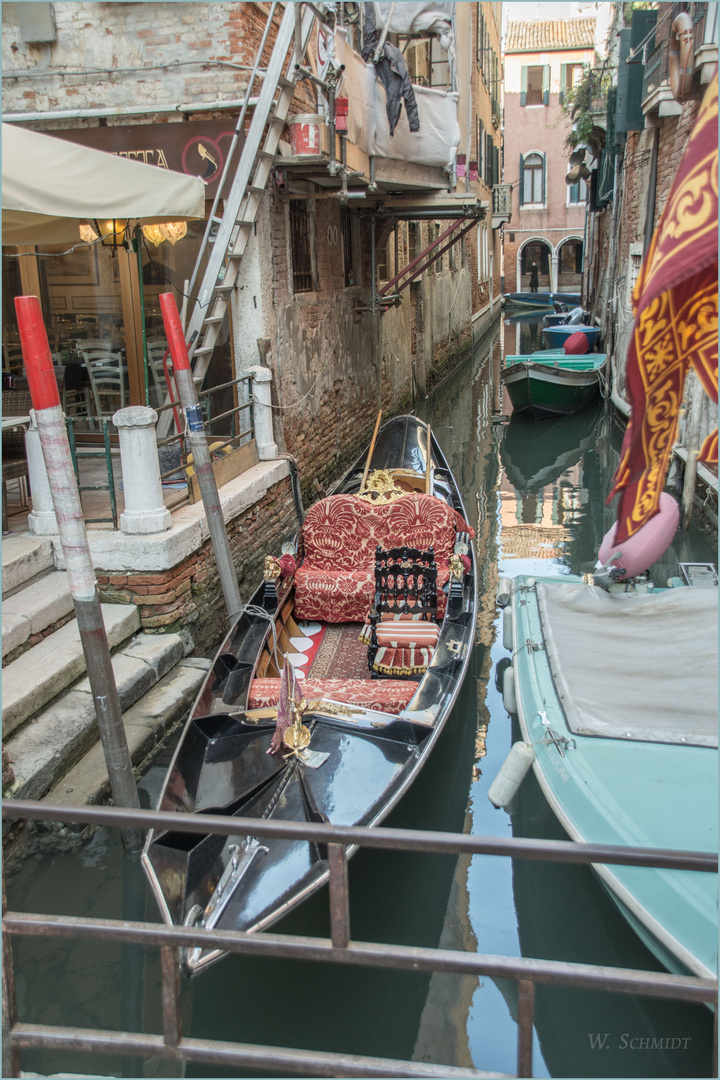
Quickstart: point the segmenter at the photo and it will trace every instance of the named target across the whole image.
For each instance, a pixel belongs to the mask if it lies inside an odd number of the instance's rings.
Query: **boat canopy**
[[[578,584],[535,583],[543,633],[551,670],[571,731],[577,735],[701,746],[718,746],[718,588],[681,587],[643,596],[608,593],[597,587]]]

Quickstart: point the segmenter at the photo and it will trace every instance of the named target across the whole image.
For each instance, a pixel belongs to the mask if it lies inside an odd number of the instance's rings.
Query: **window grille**
[[[293,292],[313,291],[313,280],[308,208],[306,200],[291,200],[289,206],[292,260],[293,286]]]

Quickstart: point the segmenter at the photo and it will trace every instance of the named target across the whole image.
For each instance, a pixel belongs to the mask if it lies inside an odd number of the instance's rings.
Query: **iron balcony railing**
[[[678,4],[672,5],[672,10],[664,14],[669,24],[669,36],[658,43],[645,59],[643,81],[642,100],[645,101],[650,94],[659,87],[669,83],[669,64],[670,38],[674,36],[672,24],[677,15],[689,9],[693,23],[694,45],[695,54],[704,41],[706,21],[708,9],[711,5],[704,3],[695,3],[690,5]]]
[[[435,1064],[186,1037],[182,1032],[180,950],[198,946],[247,955],[428,972],[438,971],[516,980],[518,991],[517,1077],[531,1077],[535,986],[539,984],[597,990],[717,1005],[717,979],[554,961],[470,953],[465,951],[351,941],[346,848],[358,846],[407,851],[500,855],[525,859],[717,871],[718,857],[709,853],[672,851],[517,838],[490,838],[461,834],[274,821],[215,815],[191,815],[91,806],[71,807],[40,802],[2,800],[4,819],[46,820],[135,829],[170,829],[193,833],[307,839],[327,846],[329,870],[330,939],[268,933],[198,929],[132,921],[8,912],[3,891],[3,1077],[20,1077],[20,1049],[71,1050],[221,1064],[225,1067],[341,1077],[481,1077],[506,1075]],[[32,937],[49,945],[57,939],[112,941],[160,948],[163,1033],[126,1032],[120,1022],[114,1030],[30,1024],[19,1019],[13,967],[13,938]]]

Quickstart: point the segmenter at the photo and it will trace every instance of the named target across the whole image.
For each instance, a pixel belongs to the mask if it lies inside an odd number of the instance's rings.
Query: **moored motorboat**
[[[417,418],[405,415],[384,424],[365,453],[332,492],[309,509],[293,550],[266,561],[266,578],[222,644],[181,737],[166,778],[158,809],[197,814],[212,812],[246,818],[367,825],[379,824],[412,782],[435,743],[459,691],[470,661],[476,621],[476,580],[472,537],[456,482],[436,440]],[[326,850],[305,840],[253,839],[246,826],[229,838],[169,831],[148,835],[142,862],[166,923],[251,931],[266,928],[324,883],[329,875]],[[385,565],[377,548],[406,552],[391,585],[387,617],[380,615]],[[192,975],[223,955],[210,947],[187,951],[184,968]],[[425,559],[418,578],[423,592],[412,595],[407,567],[421,560]],[[434,621],[416,618],[427,604],[437,613]],[[412,610],[399,618],[404,596]]]
[[[564,304],[569,308],[577,306],[581,303],[580,293],[540,292],[516,292],[504,294],[504,301],[506,306],[537,309],[552,308],[556,302]]]
[[[566,415],[583,408],[597,395],[606,371],[606,353],[588,353],[581,355],[567,355],[563,349],[540,350],[528,355],[507,355],[501,374],[501,378],[506,387],[514,410],[535,417]]]
[[[600,337],[600,328],[582,323],[564,324],[544,327],[542,333],[548,349],[562,348],[565,342],[572,334],[581,333],[587,338],[588,348],[592,349],[598,342]]]
[[[519,576],[512,581],[510,606],[505,609],[504,643],[514,656],[503,676],[506,708],[518,715],[525,760],[530,762],[549,805],[569,836],[578,842],[628,845],[717,854],[717,636],[718,602],[717,578],[710,568],[686,569],[688,580],[702,582],[705,587],[690,587],[673,578],[674,588],[655,591],[645,578],[600,589],[571,574],[561,579]],[[593,868],[628,921],[665,966],[678,973],[715,976],[717,961],[717,875],[709,872],[598,864]]]

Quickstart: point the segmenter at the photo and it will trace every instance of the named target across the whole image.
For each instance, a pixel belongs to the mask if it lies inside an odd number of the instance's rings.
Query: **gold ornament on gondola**
[[[281,574],[281,568],[279,558],[269,555],[265,557],[263,574],[266,581],[271,581],[277,579]]]
[[[367,478],[360,497],[369,501],[376,505],[384,505],[392,502],[404,496],[407,492],[396,486],[394,476],[387,470],[378,469],[370,473]]]
[[[290,752],[282,756],[287,757],[294,755],[303,761],[303,752],[309,745],[311,738],[310,730],[302,722],[302,716],[308,704],[304,699],[298,707],[294,699],[291,704],[292,713],[294,718],[293,722],[284,733],[283,740]]]
[[[450,576],[457,581],[462,581],[464,574],[464,567],[460,556],[456,554],[452,554],[448,561]]]

